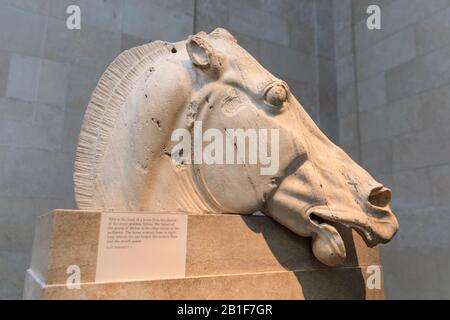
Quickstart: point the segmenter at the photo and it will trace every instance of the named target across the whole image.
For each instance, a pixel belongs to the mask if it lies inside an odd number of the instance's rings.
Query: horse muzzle
[[[391,197],[391,191],[387,188],[380,186],[372,190],[368,195],[365,201],[361,203],[363,207],[344,206],[330,202],[329,205],[313,207],[309,210],[308,215],[312,223],[319,224],[326,222],[332,222],[341,224],[346,226],[352,228],[360,234],[369,247],[373,247],[381,243],[387,243],[394,237],[398,230],[399,224],[389,204]]]
[[[391,191],[377,182],[360,167],[354,167],[351,174],[348,167],[340,171],[320,171],[310,163],[305,163],[297,172],[285,178],[266,206],[265,213],[301,236],[312,237],[312,249],[316,258],[323,263],[330,266],[341,265],[346,259],[346,249],[342,238],[335,226],[337,224],[352,228],[359,233],[370,248],[380,243],[386,243],[392,239],[398,230],[398,223],[390,207]]]

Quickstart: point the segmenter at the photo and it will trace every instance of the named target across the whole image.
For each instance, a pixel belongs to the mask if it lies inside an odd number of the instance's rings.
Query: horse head
[[[81,209],[93,209],[155,211],[176,211],[249,214],[260,211],[299,235],[312,238],[313,254],[326,265],[338,265],[344,261],[346,254],[343,240],[334,225],[341,224],[355,229],[371,247],[389,241],[398,230],[398,223],[390,208],[391,191],[376,181],[320,131],[290,91],[288,85],[267,71],[247,52],[242,48],[228,31],[220,28],[209,34],[201,32],[184,41],[173,44],[159,41],[125,51],[106,70],[92,96],[88,106],[80,135],[74,174],[76,200]]]

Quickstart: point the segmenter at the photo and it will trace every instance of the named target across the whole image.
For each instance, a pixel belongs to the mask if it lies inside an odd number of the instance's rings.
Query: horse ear
[[[219,28],[221,27],[217,28],[209,34],[213,37],[219,37],[225,39],[226,39],[232,42],[237,43],[237,41],[235,37],[227,30],[224,28]]]
[[[197,34],[189,37],[186,44],[187,51],[190,58],[193,64],[198,67],[204,69],[210,67],[212,54],[213,50],[206,38],[206,33],[201,32]]]

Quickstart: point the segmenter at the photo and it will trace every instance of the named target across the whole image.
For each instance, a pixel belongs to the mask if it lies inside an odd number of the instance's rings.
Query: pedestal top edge
[[[172,211],[139,211],[105,210],[91,210],[69,209],[56,209],[39,215],[39,217],[44,217],[49,215],[68,214],[99,214],[103,213],[132,214],[159,214],[176,215],[199,216],[205,216],[228,217],[234,217],[238,216],[251,217],[256,217],[267,218],[267,216],[259,214],[247,214],[227,213],[219,214],[215,213],[199,212],[194,212]]]

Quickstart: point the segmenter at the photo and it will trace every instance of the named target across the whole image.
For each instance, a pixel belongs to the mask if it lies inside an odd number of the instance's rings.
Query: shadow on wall
[[[357,255],[355,243],[351,229],[340,226],[335,226],[341,234],[345,244],[347,253],[347,259],[343,266],[334,268],[323,265],[313,256],[311,248],[311,238],[304,238],[299,236],[272,220],[267,219],[267,223],[262,223],[256,219],[246,216],[242,216],[243,221],[245,222],[249,229],[256,233],[262,234],[274,256],[277,260],[286,270],[293,271],[301,289],[300,296],[303,295],[305,300],[322,300],[326,299],[345,300],[362,300],[366,299],[366,289],[363,271],[359,266],[360,262]],[[272,229],[279,229],[276,233]]]

